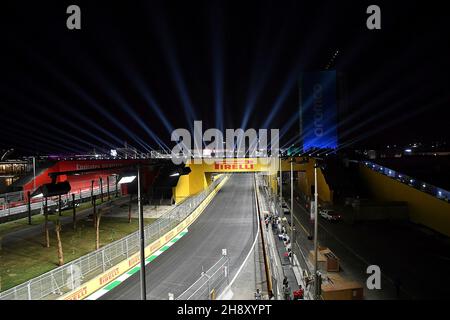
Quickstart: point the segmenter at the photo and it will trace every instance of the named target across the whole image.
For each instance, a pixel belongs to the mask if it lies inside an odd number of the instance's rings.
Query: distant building
[[[32,170],[32,161],[24,160],[5,160],[0,162],[0,193],[4,192],[16,181],[22,177],[26,175]]]
[[[301,152],[306,152],[312,149],[334,149],[338,148],[338,104],[346,105],[345,92],[345,86],[338,84],[338,79],[342,78],[333,70],[326,71],[310,72],[305,72],[301,74],[299,85],[299,143],[301,147]]]

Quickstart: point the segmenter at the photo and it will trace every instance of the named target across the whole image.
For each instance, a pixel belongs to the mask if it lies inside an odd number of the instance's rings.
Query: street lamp
[[[142,206],[141,191],[140,165],[138,163],[137,168],[137,181],[138,203],[139,226],[140,244],[140,266],[141,289],[141,300],[146,300],[146,291],[145,268],[145,242],[144,223],[143,210]]]
[[[315,299],[319,299],[319,289],[320,291],[318,280],[319,282],[318,275],[318,197],[317,174],[317,168],[320,167],[318,161],[324,160],[321,158],[314,157],[315,161],[314,166],[314,184],[315,188],[314,195],[314,291]]]
[[[281,153],[280,155],[279,161],[280,173],[280,182],[279,180],[280,186],[280,205],[282,209],[282,162]]]
[[[118,184],[125,183],[132,183],[137,177],[137,193],[139,225],[140,251],[140,278],[141,300],[147,300],[146,293],[146,285],[145,262],[145,240],[144,221],[142,204],[141,187],[141,175],[140,171],[141,165],[137,163],[137,174],[127,174],[122,176]],[[175,171],[170,174],[171,177],[185,175],[189,174],[192,170],[188,167],[178,167]]]
[[[290,206],[291,224],[290,229],[291,227],[291,235],[290,239],[291,247],[292,265],[294,265],[293,252],[293,232],[294,228],[293,205],[293,197],[294,199],[293,190],[293,180],[294,182],[293,175],[293,168],[294,158],[291,158],[290,165],[291,190],[290,199],[291,197]]]
[[[33,191],[36,190],[36,157],[31,158],[33,159]]]
[[[146,296],[145,263],[145,243],[144,222],[142,206],[141,189],[140,164],[138,164],[136,169],[138,174],[133,173],[131,174],[124,174],[119,181],[119,184],[127,184],[133,182],[137,178],[137,190],[138,212],[139,228],[140,250],[140,282],[141,296],[141,300],[146,300]]]
[[[318,227],[318,198],[317,177],[317,168],[318,166],[316,162],[314,165],[314,184],[315,182],[314,201],[314,295],[316,300],[318,297],[318,273],[317,275],[318,269],[318,243],[317,239]]]

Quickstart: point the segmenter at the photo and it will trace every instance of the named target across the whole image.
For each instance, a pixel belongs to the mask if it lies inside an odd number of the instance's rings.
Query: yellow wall
[[[201,164],[190,164],[186,166],[191,167],[191,172],[187,175],[182,175],[179,179],[177,185],[174,189],[174,194],[175,202],[178,203],[183,200],[187,197],[194,195],[204,190],[209,184],[205,175],[205,173]]]
[[[360,172],[362,177],[365,181],[370,191],[375,198],[381,201],[404,201],[408,202],[409,214],[412,222],[422,224],[443,234],[450,236],[450,204],[433,196],[406,185],[396,180],[376,172],[360,164]]]
[[[314,169],[315,159],[309,159],[309,162],[304,164],[299,164],[294,167],[298,170],[298,175],[297,186],[303,193],[310,197],[315,196],[311,193],[311,189],[314,184]],[[333,198],[333,192],[330,188],[326,182],[325,178],[320,167],[317,171],[318,193],[319,201],[324,202],[332,202]],[[282,165],[283,170],[287,169],[283,163]]]

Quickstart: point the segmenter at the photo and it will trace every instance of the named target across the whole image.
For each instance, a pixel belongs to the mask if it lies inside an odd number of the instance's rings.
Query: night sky
[[[339,52],[331,68],[343,74],[347,96],[339,114],[341,142],[354,146],[374,146],[423,140],[449,140],[448,126],[450,53],[450,26],[444,2],[377,1],[382,13],[382,30],[367,30],[366,25],[366,9],[373,1],[160,1],[3,1],[0,16],[0,111],[0,149],[13,147],[23,153],[69,153],[114,148],[127,143],[143,151],[165,145],[171,148],[170,133],[173,128],[189,128],[194,119],[203,120],[204,128],[260,128],[264,126],[286,130],[281,145],[298,133],[298,102],[298,76],[301,71],[323,70],[335,52]],[[80,5],[82,12],[82,30],[73,31],[66,29],[66,7],[71,4]],[[276,102],[279,107],[273,118],[267,119]]]

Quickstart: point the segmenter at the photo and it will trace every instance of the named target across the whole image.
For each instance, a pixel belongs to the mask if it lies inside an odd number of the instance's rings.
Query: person
[[[307,290],[309,286],[313,284],[314,279],[312,275],[311,276],[305,277],[304,278],[305,283],[306,287]]]
[[[286,249],[288,250],[284,253],[284,257],[289,258],[293,257],[292,256],[292,253],[290,249]]]
[[[283,286],[288,286],[288,280],[286,276],[284,276],[283,282]]]
[[[287,241],[286,245],[286,249],[287,251],[291,250],[291,242],[289,241]]]
[[[255,298],[255,300],[262,300],[262,295],[259,289],[256,289]]]
[[[295,300],[303,300],[304,298],[304,291],[301,285],[299,285],[299,289],[294,291],[293,294],[294,301]]]
[[[283,287],[284,296],[285,300],[291,300],[291,294],[289,284],[287,284],[287,285]]]

